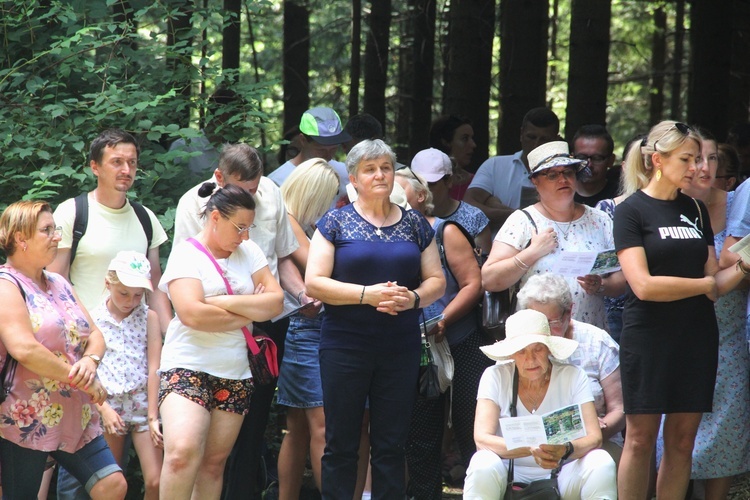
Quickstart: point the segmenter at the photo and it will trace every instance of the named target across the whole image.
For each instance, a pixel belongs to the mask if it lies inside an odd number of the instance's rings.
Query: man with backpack
[[[133,185],[138,166],[139,146],[133,136],[119,129],[107,129],[93,140],[90,149],[89,164],[97,180],[97,187],[92,191],[64,201],[55,209],[54,216],[56,224],[62,227],[62,237],[55,260],[48,266],[48,270],[59,273],[73,284],[77,294],[87,310],[91,310],[100,304],[105,293],[104,279],[110,262],[119,251],[130,250],[145,254],[151,265],[151,279],[154,291],[149,300],[149,306],[158,313],[161,330],[165,332],[172,317],[171,305],[166,295],[157,289],[161,274],[159,258],[159,246],[167,240],[167,235],[153,212],[139,203],[127,200],[127,192]],[[58,499],[76,499],[87,498],[85,491],[62,467],[59,472],[58,489]]]

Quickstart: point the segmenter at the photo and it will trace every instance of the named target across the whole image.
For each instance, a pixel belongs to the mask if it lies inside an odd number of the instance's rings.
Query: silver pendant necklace
[[[382,228],[386,223],[390,215],[391,210],[389,206],[389,210],[380,226],[376,226],[369,218],[365,213],[362,207],[358,204],[361,214],[365,219],[369,223],[376,228],[374,232],[380,238],[382,238]]]

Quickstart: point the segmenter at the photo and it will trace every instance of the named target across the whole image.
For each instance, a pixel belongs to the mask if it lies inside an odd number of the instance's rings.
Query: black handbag
[[[508,289],[494,292],[486,291],[484,293],[482,305],[482,326],[485,333],[491,338],[497,341],[505,339],[505,322],[510,315],[514,313],[517,305],[517,293],[520,287],[520,281],[510,286]],[[534,233],[538,232],[537,227],[531,216],[525,209],[520,210],[528,219],[533,229]],[[530,241],[526,243],[526,247],[530,246]]]
[[[18,361],[9,354],[11,353],[7,353],[1,370],[0,371],[0,405],[4,402],[9,394],[10,390],[17,366]],[[16,277],[9,273],[1,273],[12,279],[16,284],[25,302],[26,296],[21,284]]]
[[[423,333],[422,337],[421,352],[418,383],[418,395],[420,399],[435,399],[439,398],[441,394],[439,376],[439,370],[432,353],[429,342]],[[423,324],[424,322],[424,313],[422,312]]]
[[[517,500],[521,499],[532,500],[560,500],[561,498],[557,477],[562,466],[553,469],[548,479],[543,479],[527,483],[514,482],[514,460],[510,458],[508,469],[508,480],[506,490],[502,500]],[[512,400],[510,408],[511,417],[517,417],[516,407],[518,396],[518,371],[516,367],[514,372]]]

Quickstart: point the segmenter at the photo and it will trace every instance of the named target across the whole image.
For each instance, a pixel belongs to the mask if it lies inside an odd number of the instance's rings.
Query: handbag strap
[[[12,380],[14,377],[18,362],[9,352],[6,352],[6,356],[3,365],[2,370],[0,370],[0,381],[2,381],[2,386],[6,393],[9,389],[10,385],[7,380]],[[6,276],[16,284],[24,301],[26,301],[26,294],[19,280],[9,272],[1,272],[2,276]]]
[[[447,224],[455,225],[463,234],[469,242],[476,256],[477,248],[473,238],[462,225],[454,221],[449,220],[445,220],[438,225],[435,237],[442,266],[448,271],[455,281],[457,281],[454,274],[451,269],[445,252],[444,237],[444,229]]]
[[[228,295],[234,295],[232,288],[222,269],[212,254],[197,240],[191,237],[187,239],[194,247],[206,255],[212,263],[221,277],[225,284]],[[247,326],[243,326],[241,329],[245,337],[247,344],[253,355],[257,355],[260,351],[260,350],[250,331]]]
[[[514,371],[511,403],[509,409],[511,417],[517,417],[518,384],[518,369],[514,364]],[[507,487],[511,488],[513,484],[514,474],[514,459],[509,459],[508,474],[508,480]],[[555,479],[560,471],[562,464],[551,471],[550,478]]]
[[[702,213],[702,211],[698,202],[695,198],[692,198],[697,209],[700,221],[701,231],[704,227]]]

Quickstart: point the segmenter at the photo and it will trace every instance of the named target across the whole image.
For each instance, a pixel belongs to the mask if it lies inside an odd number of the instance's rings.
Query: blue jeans
[[[322,461],[322,499],[351,500],[354,493],[357,470],[359,441],[365,404],[369,396],[372,481],[372,500],[401,498],[405,497],[405,449],[411,415],[415,399],[420,355],[419,349],[406,350],[396,347],[386,352],[370,352],[340,349],[328,349],[320,351],[320,364],[325,416],[326,447]]]
[[[111,474],[121,471],[110,451],[104,438],[100,435],[75,453],[70,453],[61,451],[45,452],[25,448],[6,440],[0,439],[0,457],[2,461],[2,480],[3,498],[16,499],[36,498],[41,482],[47,457],[51,456],[86,488],[88,493],[98,481]]]

